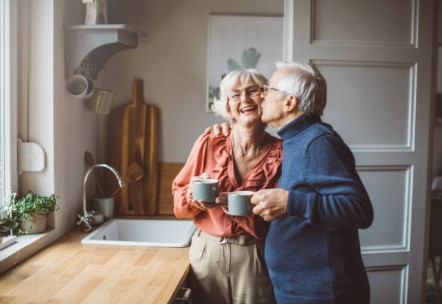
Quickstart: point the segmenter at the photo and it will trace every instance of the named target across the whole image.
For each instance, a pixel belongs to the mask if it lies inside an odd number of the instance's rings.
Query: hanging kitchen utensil
[[[146,104],[143,99],[143,81],[140,79],[135,79],[133,83],[132,101],[130,103],[114,109],[109,113],[107,121],[106,154],[106,162],[117,169],[123,177],[133,181],[128,183],[117,195],[115,200],[116,206],[116,212],[122,215],[152,215],[157,213],[157,165],[158,129],[158,109],[151,105]],[[110,193],[114,192],[116,188],[115,182],[110,179],[105,181]],[[142,170],[143,175],[139,174]]]

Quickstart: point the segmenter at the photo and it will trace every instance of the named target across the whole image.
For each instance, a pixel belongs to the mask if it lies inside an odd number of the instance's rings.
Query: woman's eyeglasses
[[[260,95],[261,93],[261,87],[259,86],[251,86],[253,87],[249,87],[242,90],[232,90],[229,96],[232,100],[236,102],[241,100],[241,97],[243,92],[249,97],[256,97]]]

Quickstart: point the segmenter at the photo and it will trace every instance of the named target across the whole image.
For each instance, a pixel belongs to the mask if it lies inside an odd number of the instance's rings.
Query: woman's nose
[[[240,95],[240,99],[242,102],[243,98],[245,100],[250,99],[250,94],[246,91],[242,91]]]

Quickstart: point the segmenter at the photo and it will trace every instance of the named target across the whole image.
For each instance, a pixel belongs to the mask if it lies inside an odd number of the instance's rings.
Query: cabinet
[[[65,27],[65,74],[66,78],[73,74],[81,73],[89,75],[92,79],[96,79],[99,71],[102,70],[109,58],[118,52],[127,49],[137,47],[137,31],[126,25],[118,24],[104,24],[102,25],[77,25]]]

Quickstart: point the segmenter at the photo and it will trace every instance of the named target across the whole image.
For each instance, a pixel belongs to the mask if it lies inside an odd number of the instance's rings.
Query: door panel
[[[335,128],[354,152],[357,168],[371,198],[374,208],[374,221],[370,229],[360,230],[361,246],[371,286],[372,303],[419,303],[423,302],[424,280],[426,273],[426,215],[428,207],[427,188],[430,128],[430,102],[434,92],[432,85],[433,39],[433,5],[437,2],[430,0],[384,0],[364,1],[344,0],[285,0],[284,39],[284,60],[315,63],[324,75],[328,85],[327,105],[323,119]]]
[[[313,39],[313,43],[360,44],[364,44],[371,45],[375,44],[390,45],[410,45],[414,39],[413,30],[415,1],[410,0],[406,1],[385,0],[358,1],[336,0],[333,1],[323,0],[312,1]]]
[[[372,294],[371,297],[371,303],[392,303],[404,303],[405,291],[401,289],[401,282],[406,281],[407,275],[407,271],[405,267],[397,266],[392,267],[378,268],[371,269],[373,270],[368,273]]]
[[[328,87],[328,100],[332,103],[331,107],[342,110],[330,111],[326,106],[324,120],[335,122],[334,127],[352,148],[380,149],[399,148],[409,148],[409,141],[411,131],[408,127],[413,114],[414,107],[412,103],[413,81],[414,69],[407,64],[398,64],[351,62],[333,62],[313,61],[320,69],[327,81]],[[346,119],[342,119],[342,115],[347,112],[352,115],[346,115]],[[348,126],[358,125],[357,130]]]
[[[362,249],[364,252],[373,251],[406,250],[408,246],[407,240],[409,239],[408,224],[410,205],[410,197],[407,185],[412,171],[405,167],[372,167],[358,168],[360,176],[369,194],[372,201],[374,212],[374,220],[372,226],[368,229],[360,231],[360,237]],[[388,191],[384,191],[386,185],[388,185]]]

